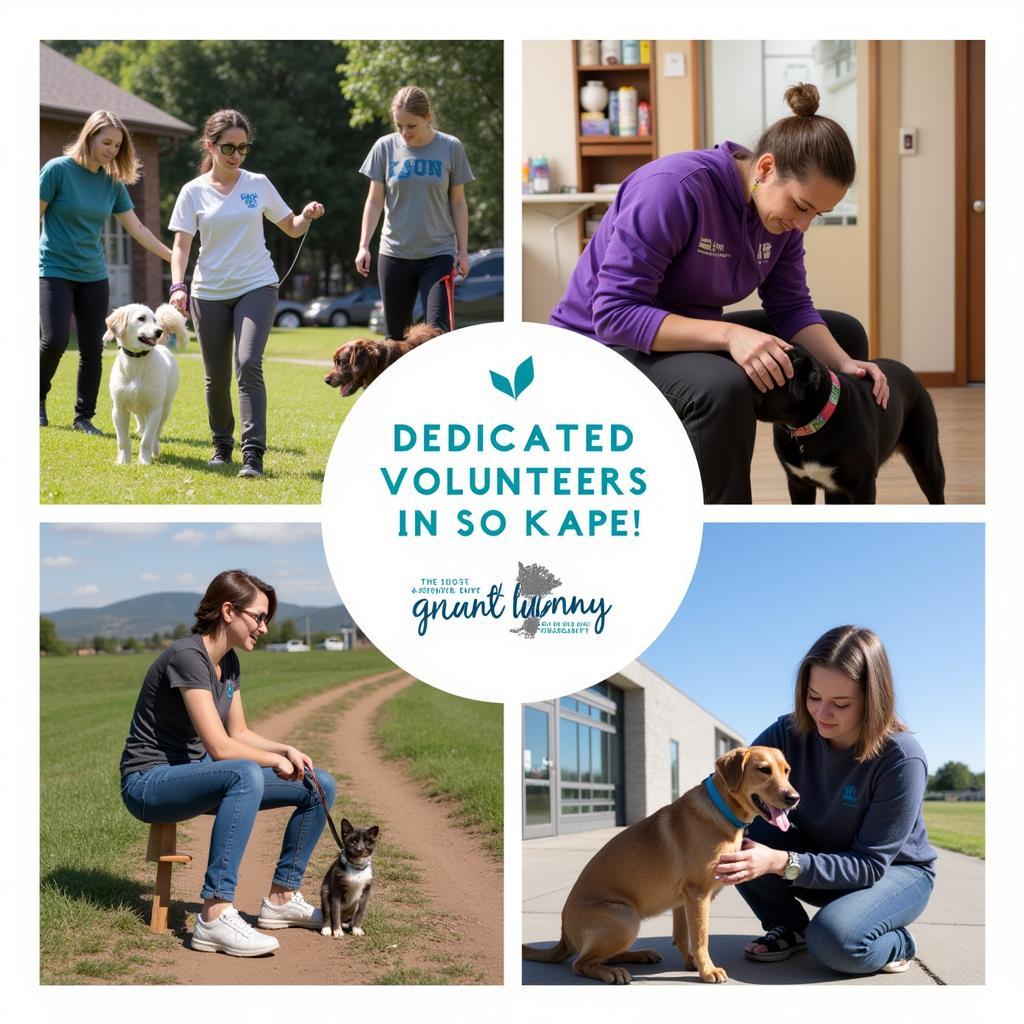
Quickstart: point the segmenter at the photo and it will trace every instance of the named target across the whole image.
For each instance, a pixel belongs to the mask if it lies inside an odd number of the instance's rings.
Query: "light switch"
[[[899,128],[899,154],[903,156],[916,155],[918,147],[918,130],[915,128]]]
[[[671,77],[685,77],[686,73],[686,60],[685,55],[681,52],[666,52],[664,56],[664,75],[666,78]]]

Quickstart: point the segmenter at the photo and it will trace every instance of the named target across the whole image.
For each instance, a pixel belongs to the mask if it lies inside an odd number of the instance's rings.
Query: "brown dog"
[[[377,340],[361,338],[350,341],[338,348],[333,357],[333,368],[324,378],[326,385],[339,388],[340,397],[347,397],[362,387],[367,387],[389,366],[399,357],[412,349],[442,333],[438,328],[420,322],[410,327],[401,341],[390,339]]]
[[[780,750],[761,746],[734,749],[716,760],[714,775],[670,804],[615,836],[586,865],[568,896],[562,915],[562,934],[557,946],[546,950],[523,946],[523,959],[559,963],[575,952],[574,973],[613,984],[627,984],[633,979],[626,969],[609,963],[657,963],[662,957],[653,949],[630,950],[643,919],[673,909],[673,939],[687,970],[697,969],[703,982],[725,982],[726,972],[712,963],[708,953],[708,918],[710,901],[723,886],[713,877],[720,855],[740,849],[744,829],[731,822],[715,803],[707,787],[710,782],[741,827],[759,815],[784,831],[790,826],[785,811],[795,807],[800,797],[788,782],[789,767]]]

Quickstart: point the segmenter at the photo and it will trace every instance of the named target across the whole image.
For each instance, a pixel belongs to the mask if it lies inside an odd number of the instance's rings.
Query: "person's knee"
[[[870,950],[867,938],[862,931],[852,929],[845,925],[840,917],[821,911],[812,919],[807,929],[806,938],[808,951],[823,965],[841,973],[854,974],[869,973],[875,969],[868,963]]]
[[[230,789],[252,795],[262,800],[264,785],[264,776],[262,767],[252,760],[238,759],[221,763],[231,774]]]
[[[315,776],[324,792],[328,808],[332,807],[334,803],[336,795],[336,782],[333,776],[328,772],[318,767],[315,771]]]

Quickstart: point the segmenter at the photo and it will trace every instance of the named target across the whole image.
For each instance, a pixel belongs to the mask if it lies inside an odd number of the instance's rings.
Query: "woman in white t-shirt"
[[[396,131],[377,140],[359,171],[371,180],[362,219],[360,244],[355,263],[357,272],[368,277],[372,260],[369,245],[383,210],[384,216],[378,259],[378,274],[387,336],[401,339],[411,324],[417,294],[422,300],[425,322],[443,332],[452,328],[443,278],[455,268],[464,278],[468,273],[468,210],[464,185],[474,178],[460,139],[435,130],[429,96],[416,86],[405,86],[394,96],[390,107]]]
[[[198,230],[202,242],[192,281],[191,313],[203,357],[206,374],[206,396],[214,450],[209,466],[230,464],[235,437],[230,390],[233,354],[238,381],[243,464],[238,476],[259,477],[263,472],[263,457],[266,447],[266,395],[261,361],[276,311],[279,280],[262,233],[264,216],[290,237],[300,237],[325,211],[319,202],[311,202],[296,216],[266,176],[245,171],[240,167],[252,148],[252,126],[241,112],[225,109],[212,114],[206,122],[200,144],[203,154],[199,176],[186,184],[179,194],[168,227],[176,234],[172,252],[170,302],[184,314],[189,303],[185,275],[193,237]]]

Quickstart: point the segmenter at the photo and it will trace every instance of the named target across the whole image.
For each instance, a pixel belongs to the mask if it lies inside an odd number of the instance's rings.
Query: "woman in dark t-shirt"
[[[174,822],[210,812],[215,814],[202,899],[191,943],[193,949],[242,956],[266,955],[278,948],[278,940],[255,931],[232,906],[240,863],[258,810],[295,806],[287,827],[268,896],[262,900],[258,921],[259,928],[322,927],[321,913],[306,902],[299,891],[305,870],[329,813],[304,774],[315,770],[309,757],[294,747],[263,737],[248,727],[243,710],[237,649],[252,651],[277,609],[274,588],[241,570],[228,570],[214,578],[200,602],[191,635],[174,642],[151,666],[140,690],[121,762],[121,794],[131,814],[145,822]],[[315,774],[330,805],[334,802],[335,784],[331,775],[317,768]]]

